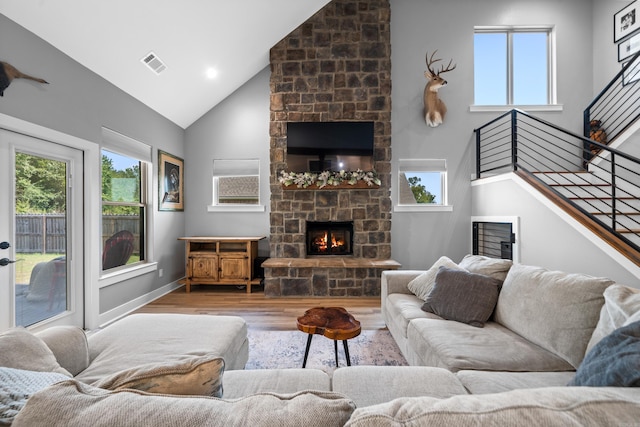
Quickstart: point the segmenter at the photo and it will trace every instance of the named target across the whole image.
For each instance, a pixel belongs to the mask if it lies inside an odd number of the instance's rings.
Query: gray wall
[[[468,108],[473,102],[473,41],[474,25],[518,25],[555,24],[557,37],[558,102],[565,105],[562,113],[534,113],[550,121],[578,132],[581,131],[582,111],[592,97],[592,61],[591,7],[582,0],[490,0],[476,1],[454,0],[392,0],[391,28],[392,52],[393,107],[392,112],[394,176],[397,170],[397,160],[405,158],[446,158],[449,172],[449,198],[454,212],[446,213],[393,213],[392,239],[393,257],[406,268],[419,268],[428,266],[443,254],[457,260],[471,251],[471,207],[470,178],[475,155],[473,145],[473,129],[499,115],[499,113],[471,113]],[[449,85],[440,90],[440,95],[447,105],[448,113],[445,123],[438,128],[430,128],[424,123],[422,97],[426,81],[423,75],[425,69],[425,52],[436,50],[444,62],[452,58],[457,65],[457,69],[446,74]],[[397,186],[391,191],[395,202],[397,198]]]
[[[33,34],[0,14],[0,60],[10,63],[23,72],[47,79],[51,84],[45,85],[22,80],[15,80],[0,99],[0,112],[42,126],[99,144],[101,137],[101,127],[105,126],[154,147],[154,163],[156,148],[183,157],[184,131],[179,127],[115,87]],[[100,289],[100,314],[148,293],[180,278],[184,273],[184,250],[177,237],[184,235],[184,213],[157,212],[157,171],[154,171],[154,207],[150,212],[154,216],[154,249],[156,258],[164,272],[162,279],[153,273]]]
[[[613,41],[613,18],[614,14],[629,4],[631,0],[593,0],[593,52],[592,50],[594,76],[593,83],[593,91],[595,96],[612,80],[615,75],[621,71],[622,64],[618,62],[618,52],[617,45]]]
[[[446,158],[449,171],[449,196],[454,212],[428,213],[393,213],[392,230],[392,257],[406,268],[420,268],[430,265],[443,254],[458,260],[471,250],[471,198],[470,179],[474,160],[473,129],[498,115],[494,113],[470,113],[469,108],[473,101],[473,29],[475,25],[507,25],[556,24],[557,38],[558,102],[564,105],[563,112],[535,113],[548,120],[578,132],[582,130],[582,111],[593,96],[592,47],[592,11],[590,2],[586,8],[584,0],[547,1],[531,0],[485,0],[478,2],[463,0],[391,0],[392,89],[393,167],[395,177],[398,158]],[[212,197],[211,168],[213,157],[259,157],[261,161],[261,196],[268,206],[268,109],[269,100],[268,69],[265,70],[186,130],[187,185],[189,189],[186,213],[186,231],[188,235],[207,234],[269,234],[268,212],[232,214],[209,213],[205,210]],[[422,95],[424,87],[425,52],[436,49],[445,61],[452,57],[458,68],[447,74],[448,85],[440,93],[449,110],[445,124],[437,128],[426,127],[422,111]],[[394,179],[392,198],[397,200],[397,187]],[[613,18],[609,15],[602,18],[608,22]]]
[[[558,213],[559,208],[552,209],[542,203],[529,192],[523,189],[530,187],[526,184],[519,184],[511,180],[502,180],[473,186],[473,214],[479,216],[518,216],[520,220],[519,247],[521,264],[543,266],[548,269],[608,277],[620,283],[640,289],[640,268],[627,261],[621,263],[622,255],[617,254],[615,259],[602,249],[606,244],[587,232],[587,236],[568,224]],[[580,226],[581,230],[587,230]]]
[[[239,89],[189,127],[186,132],[185,141],[185,180],[188,190],[185,212],[185,231],[188,236],[206,235],[213,236],[269,236],[269,111],[269,68],[267,67]],[[248,159],[246,158],[260,159],[260,203],[267,206],[265,212],[207,212],[207,206],[212,204],[212,177],[213,159]],[[268,239],[260,241],[259,250],[261,256],[269,256]]]

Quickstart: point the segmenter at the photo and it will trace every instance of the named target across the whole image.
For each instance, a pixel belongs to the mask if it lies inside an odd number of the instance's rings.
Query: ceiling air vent
[[[152,52],[151,52],[141,59],[141,61],[155,73],[159,74],[166,69],[166,65]]]

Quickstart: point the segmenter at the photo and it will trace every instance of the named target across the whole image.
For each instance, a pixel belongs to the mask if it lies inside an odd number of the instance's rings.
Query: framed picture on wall
[[[625,40],[618,44],[618,61],[621,62],[628,58],[632,56],[640,50],[640,33],[639,33]]]
[[[183,159],[162,151],[158,150],[158,162],[159,168],[158,172],[159,186],[159,204],[158,206],[160,211],[184,211],[184,163]]]
[[[640,27],[640,22],[637,20],[640,19],[640,11],[638,11],[638,3],[634,1],[622,9],[618,12],[614,14],[614,44],[636,32]]]

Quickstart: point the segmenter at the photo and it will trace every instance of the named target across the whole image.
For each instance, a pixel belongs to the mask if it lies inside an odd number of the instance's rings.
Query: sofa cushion
[[[401,331],[402,335],[406,337],[408,325],[410,321],[420,318],[430,318],[441,319],[438,315],[426,312],[421,309],[424,301],[412,294],[390,294],[387,298],[385,318],[387,324],[389,328],[395,331]]]
[[[628,388],[596,388],[551,387],[538,389],[518,390],[502,393],[478,395],[461,395],[443,399],[424,397],[398,399],[382,404],[356,409],[346,426],[351,427],[369,426],[384,427],[399,426],[408,427],[437,426],[527,426],[538,425],[563,427],[568,425],[579,426],[588,426],[607,425],[611,426],[636,425],[640,416],[640,390]]]
[[[494,315],[495,321],[540,346],[567,360],[576,369],[584,357],[587,345],[599,318],[599,313],[604,302],[603,291],[614,282],[610,280],[579,274],[572,274],[556,271],[551,271],[538,267],[516,264],[511,267],[502,287]]]
[[[304,368],[292,368],[288,369],[270,369],[236,370],[225,372],[224,381],[224,399],[234,399],[257,393],[293,393],[305,390],[327,391],[331,391],[331,379],[328,374],[319,369]]]
[[[640,290],[617,284],[615,284],[608,287],[604,292],[604,304],[600,312],[600,316],[596,327],[590,339],[586,352],[588,353],[600,340],[620,327],[635,321],[640,320]]]
[[[187,356],[183,360],[166,363],[151,363],[128,369],[107,377],[93,384],[94,386],[110,390],[127,389],[135,389],[151,393],[183,395],[197,395],[219,397],[223,397],[223,386],[222,379],[224,371],[224,360],[214,355],[204,356]]]
[[[466,323],[476,327],[483,327],[493,312],[498,298],[500,281],[491,277],[460,270],[455,270],[444,267],[440,267],[433,287],[422,307],[424,311],[434,313],[445,319]]]
[[[24,406],[31,395],[40,390],[48,386],[57,382],[68,380],[69,376],[55,372],[42,372],[23,370],[4,367],[0,367],[0,425],[11,424],[18,413]]]
[[[512,260],[494,258],[478,255],[466,255],[458,264],[459,267],[464,269],[473,273],[489,276],[501,281],[504,281],[510,268],[513,264]]]
[[[53,418],[62,426],[122,427],[146,425],[153,426],[263,426],[267,427],[331,426],[344,426],[354,409],[354,402],[334,392],[308,391],[282,395],[267,393],[256,394],[233,400],[228,400],[202,396],[182,396],[150,394],[135,390],[108,391],[71,380],[67,380],[49,387],[31,397],[24,408],[15,419],[13,427],[49,427]]]
[[[463,323],[437,319],[416,319],[409,323],[407,332],[408,344],[414,352],[421,357],[420,364],[426,366],[433,366],[445,368],[454,372],[466,369],[502,371],[565,371],[574,369],[569,363],[552,353],[534,344],[495,322],[487,322],[484,328],[477,328]]]
[[[496,393],[520,389],[565,386],[575,375],[575,371],[547,372],[519,372],[497,371],[464,370],[456,373],[457,377],[467,390],[472,394],[481,394]]]
[[[58,363],[53,353],[41,338],[39,338],[26,329],[22,328],[14,328],[0,334],[0,366],[33,371],[48,372],[56,372],[71,377],[72,375]]]
[[[569,385],[581,386],[634,387],[640,387],[640,321],[637,321],[616,330],[599,342],[586,356]]]
[[[179,314],[135,314],[123,318],[94,334],[88,336],[91,359],[91,365],[75,377],[79,380],[90,384],[126,369],[133,368],[149,363],[166,363],[179,362],[186,356],[197,356],[214,355],[225,359],[225,370],[243,368],[248,357],[247,325],[241,317]]]
[[[410,291],[423,301],[426,300],[435,283],[436,276],[440,267],[446,267],[452,269],[460,269],[451,259],[445,256],[442,256],[427,270],[409,282],[407,286]]]
[[[333,372],[332,383],[333,391],[344,394],[354,401],[357,407],[367,406],[386,402],[397,398],[406,397],[429,396],[433,397],[444,398],[460,394],[467,394],[466,390],[453,373],[447,370],[440,368],[417,366],[351,366],[337,369]]]

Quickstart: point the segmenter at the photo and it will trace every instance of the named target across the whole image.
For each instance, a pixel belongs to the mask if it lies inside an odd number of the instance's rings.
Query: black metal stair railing
[[[515,109],[500,116],[475,130],[476,138],[476,177],[480,178],[512,171],[524,172],[593,220],[636,250],[640,252],[640,159],[561,128],[544,120]],[[585,171],[585,151],[589,151],[589,144],[595,144],[601,152],[597,161],[589,162]]]
[[[624,65],[622,69],[611,81],[594,99],[584,111],[584,137],[595,139],[599,142],[609,144],[617,138],[635,122],[640,118],[640,68],[640,52],[635,55]],[[590,143],[585,144],[585,161],[589,160],[597,153],[597,147],[593,146],[589,149]]]

